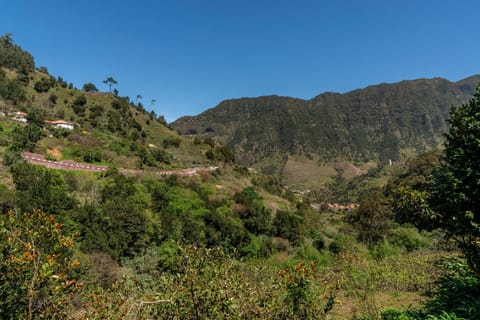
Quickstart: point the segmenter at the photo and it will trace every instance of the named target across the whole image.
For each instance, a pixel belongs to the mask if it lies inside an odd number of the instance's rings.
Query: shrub
[[[383,241],[372,248],[371,252],[374,258],[378,260],[381,259],[392,256],[397,256],[400,252],[400,251],[390,243],[387,241]]]
[[[319,251],[323,249],[324,249],[325,245],[325,241],[324,240],[321,236],[317,236],[316,239],[314,239],[312,244],[314,248],[315,248]]]
[[[79,283],[75,280],[70,278],[71,271],[78,266],[78,262],[71,259],[74,238],[63,235],[63,226],[57,222],[55,217],[34,209],[31,213],[19,214],[10,213],[0,215],[0,319],[25,319],[42,318],[55,319],[68,318],[67,310],[70,305],[69,293],[75,292]]]
[[[402,226],[392,230],[388,238],[392,244],[400,248],[404,248],[408,251],[418,250],[427,246],[428,242],[418,231],[415,227],[411,226]]]
[[[275,236],[283,237],[284,238],[295,244],[299,244],[303,238],[305,226],[304,223],[304,219],[300,216],[291,212],[278,210],[275,217],[273,221],[273,232]]]
[[[464,260],[458,259],[449,259],[444,262],[443,267],[447,273],[439,280],[439,286],[434,295],[433,299],[426,304],[426,313],[438,316],[442,319],[459,319],[453,317],[453,315],[467,319],[480,319],[480,301],[478,297],[480,296],[480,283],[475,273],[470,270]],[[449,314],[441,313],[443,311]]]
[[[329,244],[328,249],[331,253],[335,254],[339,254],[340,253],[342,249],[341,245],[338,241],[334,241]]]
[[[83,156],[83,160],[88,163],[99,162],[103,161],[102,160],[102,152],[99,150],[90,150],[86,152],[85,153]]]
[[[307,261],[312,261],[319,262],[322,258],[322,257],[318,250],[312,246],[307,244],[303,244],[298,250],[296,254],[297,257],[302,260]]]
[[[390,208],[388,207],[386,199],[379,193],[375,193],[370,199],[363,200],[360,204],[359,208],[349,217],[349,222],[357,231],[359,240],[368,245],[374,245],[384,239],[390,227],[391,222],[390,218],[392,214]]]
[[[35,83],[34,85],[34,89],[39,93],[48,92],[55,84],[55,79],[53,78],[47,77],[49,78],[43,78]]]
[[[161,163],[169,164],[172,162],[173,158],[173,156],[165,150],[157,148],[153,148],[149,150],[151,154],[155,160]]]
[[[80,95],[74,100],[73,105],[78,106],[85,106],[87,104],[87,100],[85,95],[83,94]]]
[[[170,147],[171,146],[178,148],[180,146],[181,142],[180,138],[165,138],[163,142],[163,147],[166,148]]]
[[[49,98],[48,98],[51,104],[54,105],[56,104],[58,98],[57,95],[56,96],[53,92],[52,94],[50,94]]]

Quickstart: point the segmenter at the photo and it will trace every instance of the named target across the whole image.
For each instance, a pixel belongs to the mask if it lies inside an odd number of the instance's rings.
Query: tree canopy
[[[7,33],[0,37],[0,66],[10,69],[18,69],[21,73],[26,74],[34,70],[35,66],[33,56],[26,51],[22,50],[19,46],[14,43],[11,33]]]
[[[102,81],[105,84],[109,86],[109,92],[112,92],[112,86],[118,84],[118,82],[112,77],[108,77],[108,78]]]
[[[83,90],[87,92],[98,92],[98,90],[94,84],[92,83],[85,83],[83,86]]]
[[[81,286],[75,279],[70,278],[72,272],[80,263],[72,257],[75,236],[65,236],[63,226],[54,216],[37,210],[22,214],[11,212],[0,214],[0,319],[36,319],[43,318],[54,319],[69,318],[68,309],[71,295]]]
[[[453,106],[450,113],[450,128],[446,136],[444,162],[438,174],[436,191],[434,196],[433,203],[439,215],[438,219],[441,227],[446,231],[448,235],[456,241],[467,259],[468,264],[480,279],[480,165],[479,161],[480,149],[480,85],[470,102],[457,107]]]

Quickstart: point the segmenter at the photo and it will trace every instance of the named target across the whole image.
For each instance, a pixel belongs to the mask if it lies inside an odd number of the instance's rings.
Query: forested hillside
[[[260,167],[266,173],[285,174],[289,164],[296,157],[305,157],[320,165],[336,160],[346,160],[352,163],[373,161],[381,165],[389,162],[398,160],[406,153],[413,155],[440,147],[443,140],[441,135],[447,131],[447,119],[450,105],[465,102],[473,95],[480,76],[474,76],[457,82],[451,82],[441,78],[404,81],[398,83],[376,85],[342,94],[334,93],[324,93],[310,100],[306,100],[277,96],[235,99],[223,101],[219,105],[196,116],[183,117],[173,122],[172,126],[185,134],[199,134],[214,137],[232,149],[236,154],[239,162],[244,165]]]

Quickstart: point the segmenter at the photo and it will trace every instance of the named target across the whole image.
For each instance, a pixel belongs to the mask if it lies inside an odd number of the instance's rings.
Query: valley
[[[80,88],[36,65],[32,55],[17,45],[8,33],[0,38],[0,207],[0,319],[266,319],[427,320],[479,319],[480,315],[479,193],[480,173],[478,169],[480,108],[480,75],[453,82],[441,78],[410,80],[392,84],[374,85],[342,94],[325,92],[309,100],[278,96],[226,100],[197,116],[183,117],[169,125],[162,116],[119,92],[113,76],[102,80],[109,92],[101,92],[89,81]]]

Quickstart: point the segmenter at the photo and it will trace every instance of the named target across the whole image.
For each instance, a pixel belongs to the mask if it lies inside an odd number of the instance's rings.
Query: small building
[[[51,120],[45,120],[44,123],[47,126],[53,126],[51,127],[61,128],[69,130],[73,130],[74,129],[74,125],[72,123],[62,120],[55,120],[49,121]]]
[[[12,119],[15,121],[23,123],[27,123],[27,113],[19,111],[17,111],[16,113],[15,111],[14,117]]]

